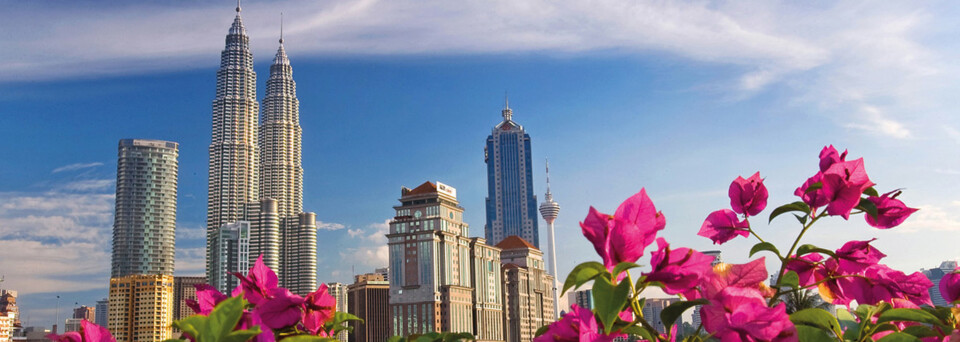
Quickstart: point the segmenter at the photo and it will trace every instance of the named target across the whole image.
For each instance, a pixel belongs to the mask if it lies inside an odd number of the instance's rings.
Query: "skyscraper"
[[[154,274],[173,275],[174,269],[176,212],[178,165],[178,144],[174,142],[155,140],[133,139],[122,139],[119,144],[115,207],[115,222],[113,231],[112,278],[136,274]]]
[[[348,292],[347,294],[348,287],[346,284],[335,282],[331,283],[327,283],[329,293],[335,300],[336,306],[335,308],[337,312],[348,312]],[[335,338],[341,342],[348,342],[348,335],[347,331],[341,331]]]
[[[249,220],[223,224],[213,235],[213,242],[210,246],[211,265],[215,266],[210,272],[209,283],[223,293],[228,293],[239,285],[239,281],[232,273],[240,273],[245,275],[249,269],[249,251],[250,243],[249,239],[250,225]]]
[[[258,124],[258,104],[256,98],[256,76],[253,69],[253,57],[249,47],[249,39],[243,25],[238,4],[236,16],[225,40],[225,47],[222,51],[220,68],[217,73],[216,96],[212,104],[212,135],[209,149],[207,227],[207,276],[211,275],[211,245],[215,233],[223,224],[245,220],[248,207],[256,208],[260,199],[259,187]],[[264,260],[275,271],[278,265],[278,256],[259,250],[254,250],[272,258]],[[259,238],[259,230],[251,234]]]
[[[943,297],[940,291],[939,284],[944,276],[954,271],[957,267],[957,261],[943,261],[939,267],[930,269],[921,269],[922,274],[928,278],[934,285],[927,290],[934,305],[941,306],[949,306],[949,304]]]
[[[95,308],[95,319],[94,323],[104,327],[108,327],[108,318],[109,298],[104,298],[97,301]]]
[[[502,111],[503,121],[495,126],[487,140],[484,152],[488,178],[488,196],[486,200],[486,217],[485,234],[487,242],[494,245],[511,235],[517,235],[539,248],[539,237],[537,211],[537,199],[533,192],[531,152],[531,141],[529,136],[520,125],[512,120],[512,112],[507,101]]]
[[[354,283],[347,286],[347,307],[342,310],[338,308],[339,311],[346,311],[364,320],[363,323],[352,321],[348,323],[354,330],[349,334],[348,341],[353,342],[373,342],[386,341],[390,338],[389,283],[383,279],[382,274],[375,274],[356,275]]]
[[[207,282],[206,278],[202,276],[175,276],[174,279],[173,302],[173,320],[180,320],[195,314],[193,310],[186,304],[185,300],[189,299],[192,300],[197,300],[195,284],[203,284]],[[174,328],[174,333],[180,332],[175,328]]]
[[[399,205],[394,207],[396,213],[387,235],[389,250],[390,318],[391,334],[405,336],[443,331],[472,333],[481,341],[502,341],[502,287],[499,268],[500,249],[486,244],[483,238],[470,238],[468,226],[463,220],[463,208],[458,205],[455,188],[442,183],[425,182],[412,190],[403,186]]]
[[[545,201],[540,205],[539,210],[541,214],[548,226],[548,240],[549,264],[549,274],[553,276],[553,291],[554,317],[559,317],[560,308],[559,306],[560,302],[559,297],[557,280],[557,266],[555,244],[554,222],[559,213],[560,207],[558,203],[553,200],[552,194],[550,189],[549,174],[549,164],[547,160],[546,165],[546,171],[547,191],[545,195]]]
[[[110,278],[108,323],[107,327],[118,342],[133,342],[162,341],[171,337],[171,326],[173,318],[174,277],[170,275],[130,275],[121,277]]]

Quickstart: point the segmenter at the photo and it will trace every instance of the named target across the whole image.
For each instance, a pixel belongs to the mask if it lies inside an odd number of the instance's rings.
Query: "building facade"
[[[533,339],[537,330],[541,327],[555,321],[554,308],[554,278],[547,272],[542,252],[528,242],[517,236],[509,236],[496,246],[502,250],[501,255],[503,278],[503,299],[505,310],[503,317],[505,332],[505,342],[527,342]]]
[[[335,283],[327,283],[329,294],[336,300],[336,312],[348,312],[348,288],[346,284],[333,282]],[[345,331],[341,331],[336,337],[340,342],[348,342],[348,333]]]
[[[73,313],[72,318],[80,319],[84,319],[91,322],[94,322],[96,317],[96,312],[95,307],[89,307],[84,305],[73,309]]]
[[[487,139],[484,151],[488,178],[488,196],[486,200],[486,217],[485,234],[487,242],[494,245],[511,235],[518,235],[538,248],[540,245],[537,212],[537,199],[533,191],[531,143],[530,137],[524,130],[522,126],[512,120],[512,111],[507,103],[502,111],[503,121],[496,125]]]
[[[162,341],[171,337],[171,327],[173,316],[174,279],[173,275],[131,275],[122,277],[110,278],[108,328],[118,342]]]
[[[957,261],[943,261],[939,267],[930,269],[921,269],[921,271],[934,285],[927,290],[934,305],[939,306],[949,306],[949,303],[943,297],[938,286],[940,282],[945,275],[953,272],[957,267]]]
[[[370,342],[387,341],[391,335],[390,324],[389,304],[390,286],[380,274],[356,275],[354,284],[349,285],[347,289],[347,312],[363,319],[363,323],[352,321],[348,322],[353,329],[348,338],[349,342]]]
[[[442,183],[426,182],[414,189],[401,188],[400,206],[394,207],[396,213],[387,235],[389,250],[390,317],[391,334],[405,336],[443,331],[472,333],[479,341],[502,341],[502,291],[499,267],[499,249],[485,244],[484,238],[470,238],[468,225],[463,221],[463,208],[458,205],[455,188]]]
[[[647,298],[644,306],[642,310],[644,316],[650,324],[654,328],[661,333],[666,333],[665,322],[661,321],[660,316],[663,310],[670,305],[679,301],[679,298]],[[677,325],[681,324],[681,317],[678,317],[674,323],[672,324]]]
[[[174,276],[173,303],[173,321],[180,320],[195,314],[191,308],[185,304],[185,300],[189,299],[192,300],[197,300],[195,285],[207,283],[205,277],[201,276]],[[173,332],[179,332],[175,328]]]
[[[569,294],[570,298],[569,300],[572,306],[574,304],[582,308],[591,309],[594,307],[591,288],[585,290],[575,291]]]
[[[113,237],[112,268],[111,277],[120,277],[137,274],[159,274],[172,275],[174,271],[178,162],[178,144],[174,142],[155,140],[135,139],[122,139],[119,144]]]
[[[104,327],[108,327],[109,301],[108,297],[101,300],[97,300],[95,308],[95,318],[94,323]]]
[[[223,293],[229,293],[239,285],[239,281],[232,273],[239,273],[246,275],[250,267],[249,255],[250,251],[250,232],[251,226],[249,221],[239,221],[224,224],[212,235],[213,243],[209,245],[212,250],[207,253],[212,259],[209,264],[213,267],[210,272],[210,285],[216,288]]]
[[[14,290],[0,289],[0,315],[7,314],[7,316],[10,320],[11,327],[20,328],[22,325],[20,319],[19,306],[18,308],[17,302],[18,292]]]

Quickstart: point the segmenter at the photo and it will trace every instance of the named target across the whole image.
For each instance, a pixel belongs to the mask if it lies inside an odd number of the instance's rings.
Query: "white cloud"
[[[388,247],[385,243],[382,245],[378,245],[371,247],[345,248],[340,253],[342,265],[359,266],[364,266],[369,269],[385,267],[389,264],[389,251]]]
[[[338,223],[327,222],[317,221],[317,226],[319,230],[339,230],[345,228],[345,225]]]
[[[348,229],[348,235],[352,238],[358,237],[359,236],[364,233],[364,230],[360,229]]]
[[[960,214],[958,214],[956,208],[946,208],[934,205],[921,205],[917,207],[920,210],[911,215],[901,226],[894,228],[897,232],[908,233],[943,231],[960,231]],[[954,201],[950,203],[954,207],[960,206],[960,201]]]
[[[176,226],[176,237],[177,241],[186,240],[196,240],[203,239],[205,240],[207,232],[205,227],[201,226]]]
[[[104,165],[100,162],[93,162],[91,163],[79,163],[71,164],[59,167],[54,169],[51,173],[57,173],[67,171],[71,171],[95,167]]]
[[[81,180],[69,182],[57,188],[60,190],[80,192],[101,191],[110,189],[114,184],[115,181],[111,179],[89,179],[85,180]]]
[[[186,248],[178,247],[176,249],[175,264],[175,271],[177,275],[200,275],[204,274],[206,265],[205,262],[205,255],[206,251],[205,247]]]

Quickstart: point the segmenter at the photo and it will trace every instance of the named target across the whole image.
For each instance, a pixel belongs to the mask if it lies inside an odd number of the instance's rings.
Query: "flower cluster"
[[[769,287],[765,256],[743,264],[713,264],[713,257],[688,248],[671,248],[666,240],[656,235],[665,228],[665,216],[657,210],[644,189],[621,204],[612,216],[591,208],[581,225],[582,231],[602,259],[602,263],[586,262],[575,267],[566,279],[562,292],[592,282],[595,307],[591,310],[573,306],[561,320],[541,328],[535,341],[608,341],[628,335],[651,341],[674,341],[679,337],[674,322],[684,310],[699,306],[704,334],[683,335],[685,341],[703,341],[712,337],[721,341],[810,341],[922,340],[926,342],[960,341],[960,268],[944,276],[939,285],[941,294],[952,306],[947,308],[934,307],[927,290],[935,285],[919,272],[909,275],[879,263],[886,255],[871,245],[874,240],[850,241],[835,251],[800,243],[805,233],[821,218],[837,215],[847,221],[851,215],[863,214],[868,225],[880,229],[889,229],[900,225],[918,209],[908,207],[898,199],[899,189],[879,195],[866,172],[863,158],[847,161],[847,150],[842,153],[832,146],[825,146],[820,153],[819,171],[802,183],[794,193],[800,200],[775,208],[770,215],[770,221],[782,214],[793,212],[802,227],[786,254],[763,239],[751,225],[750,219],[766,210],[769,194],[759,171],[748,178],[738,177],[729,186],[730,207],[708,214],[698,234],[720,245],[738,237],[755,237],[759,242],[751,248],[750,256],[760,252],[772,253],[781,266]],[[665,328],[657,329],[643,315],[643,290],[652,285],[682,299],[663,310],[660,318]],[[787,314],[786,295],[814,288],[827,303],[847,306],[850,310],[836,316],[822,309],[792,307],[795,312]],[[649,258],[649,269],[635,279],[629,273],[655,240],[658,246]]]

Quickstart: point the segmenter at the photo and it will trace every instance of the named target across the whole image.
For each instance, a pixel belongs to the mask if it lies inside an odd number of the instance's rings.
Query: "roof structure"
[[[426,194],[437,193],[437,188],[435,184],[429,181],[428,181],[411,190],[409,190],[402,194],[402,196],[406,196],[419,195]]]
[[[531,244],[527,241],[520,237],[515,235],[510,235],[495,246],[503,250],[516,249],[524,249],[522,248],[539,250],[535,246]]]

